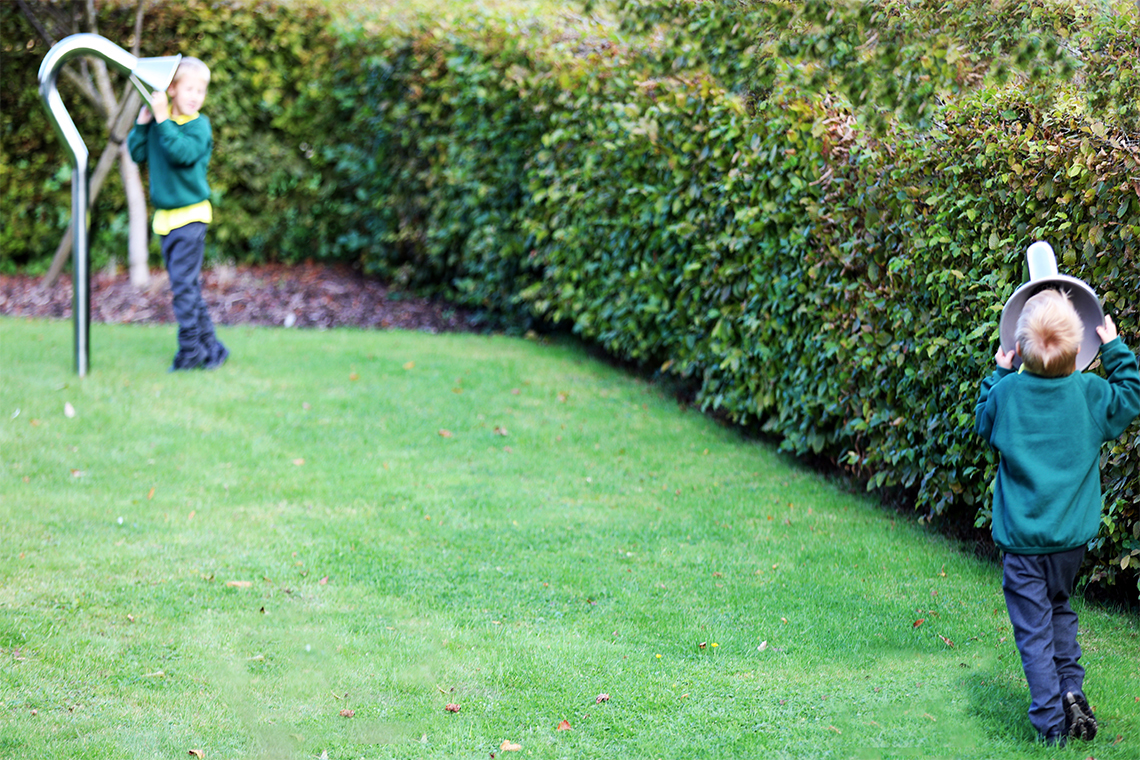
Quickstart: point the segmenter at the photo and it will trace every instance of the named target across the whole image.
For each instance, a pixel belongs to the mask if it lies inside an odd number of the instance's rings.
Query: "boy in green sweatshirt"
[[[206,229],[212,218],[207,170],[213,146],[212,131],[208,118],[199,112],[205,98],[210,76],[209,68],[197,58],[182,57],[167,92],[153,92],[151,110],[144,106],[128,137],[128,146],[133,161],[149,163],[150,195],[156,209],[152,229],[161,239],[162,254],[170,279],[174,312],[179,325],[178,346],[170,371],[220,367],[230,354],[217,337],[201,292],[200,276],[204,255]]]
[[[976,410],[976,431],[1001,454],[994,486],[992,534],[996,545],[1003,551],[1003,590],[1031,696],[1030,721],[1048,745],[1064,745],[1067,737],[1092,739],[1098,724],[1083,692],[1084,668],[1077,663],[1082,653],[1076,639],[1078,620],[1068,601],[1087,546],[1098,534],[1102,504],[1099,462],[1101,444],[1119,437],[1140,412],[1140,373],[1136,357],[1121,341],[1110,316],[1096,330],[1102,342],[1101,357],[1108,379],[1076,371],[1076,359],[1084,334],[1084,325],[1066,294],[1049,288],[1029,298],[1017,322],[1015,350],[996,352],[997,370],[982,382]],[[1022,372],[1013,371],[1014,356],[1021,356]]]

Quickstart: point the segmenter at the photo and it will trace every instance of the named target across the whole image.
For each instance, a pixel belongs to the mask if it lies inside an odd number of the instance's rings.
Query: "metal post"
[[[80,378],[89,372],[90,319],[90,261],[88,237],[89,228],[88,199],[89,192],[88,157],[85,149],[84,154],[74,160],[72,176],[73,276],[73,316],[75,359],[75,369]]]
[[[43,60],[38,74],[40,94],[55,130],[67,148],[72,165],[73,299],[73,315],[75,342],[75,364],[77,375],[85,377],[89,369],[90,280],[88,238],[88,150],[58,93],[57,82],[60,68],[73,57],[91,55],[101,58],[122,73],[130,75],[130,80],[149,104],[150,89],[163,91],[169,85],[181,56],[141,60],[100,35],[86,33],[69,36],[53,45]]]

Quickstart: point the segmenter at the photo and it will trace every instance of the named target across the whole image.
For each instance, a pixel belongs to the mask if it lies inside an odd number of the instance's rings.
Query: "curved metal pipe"
[[[116,68],[129,74],[137,64],[137,58],[103,37],[93,34],[76,34],[61,40],[51,48],[43,60],[38,74],[40,94],[56,132],[64,143],[72,163],[73,291],[73,316],[76,372],[81,378],[87,374],[89,365],[90,283],[88,237],[88,150],[58,92],[57,83],[59,70],[68,60],[81,55],[97,55]]]
[[[172,77],[180,56],[163,59],[142,59],[149,62],[158,62],[160,70],[150,69],[146,72],[147,83],[139,80],[145,77],[140,70],[140,59],[105,38],[95,34],[83,33],[69,36],[53,45],[42,62],[38,74],[40,94],[54,128],[66,147],[72,163],[73,293],[73,313],[76,371],[80,377],[86,376],[89,368],[90,281],[88,239],[88,150],[58,92],[57,83],[60,68],[70,59],[80,56],[95,56],[101,58],[117,70],[130,76],[130,81],[143,94],[145,102],[150,103],[150,92],[146,88],[166,89]]]

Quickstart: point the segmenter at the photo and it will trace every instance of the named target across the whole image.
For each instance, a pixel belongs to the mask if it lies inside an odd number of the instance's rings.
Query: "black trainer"
[[[1092,740],[1097,733],[1098,725],[1092,710],[1083,694],[1071,692],[1067,692],[1063,698],[1063,702],[1066,718],[1069,726],[1067,735],[1084,740]]]
[[[229,352],[227,348],[220,343],[215,343],[214,347],[208,360],[203,365],[204,369],[211,370],[219,368],[226,362],[229,356]]]
[[[168,368],[168,372],[172,372],[198,369],[204,366],[208,358],[203,351],[195,354],[188,354],[180,350],[176,354],[173,360],[172,365]]]

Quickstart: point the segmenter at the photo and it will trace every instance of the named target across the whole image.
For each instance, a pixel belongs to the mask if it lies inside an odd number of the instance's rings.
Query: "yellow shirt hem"
[[[212,208],[208,199],[195,204],[177,209],[158,209],[155,213],[152,226],[154,233],[160,235],[167,235],[173,230],[194,222],[212,223]]]

